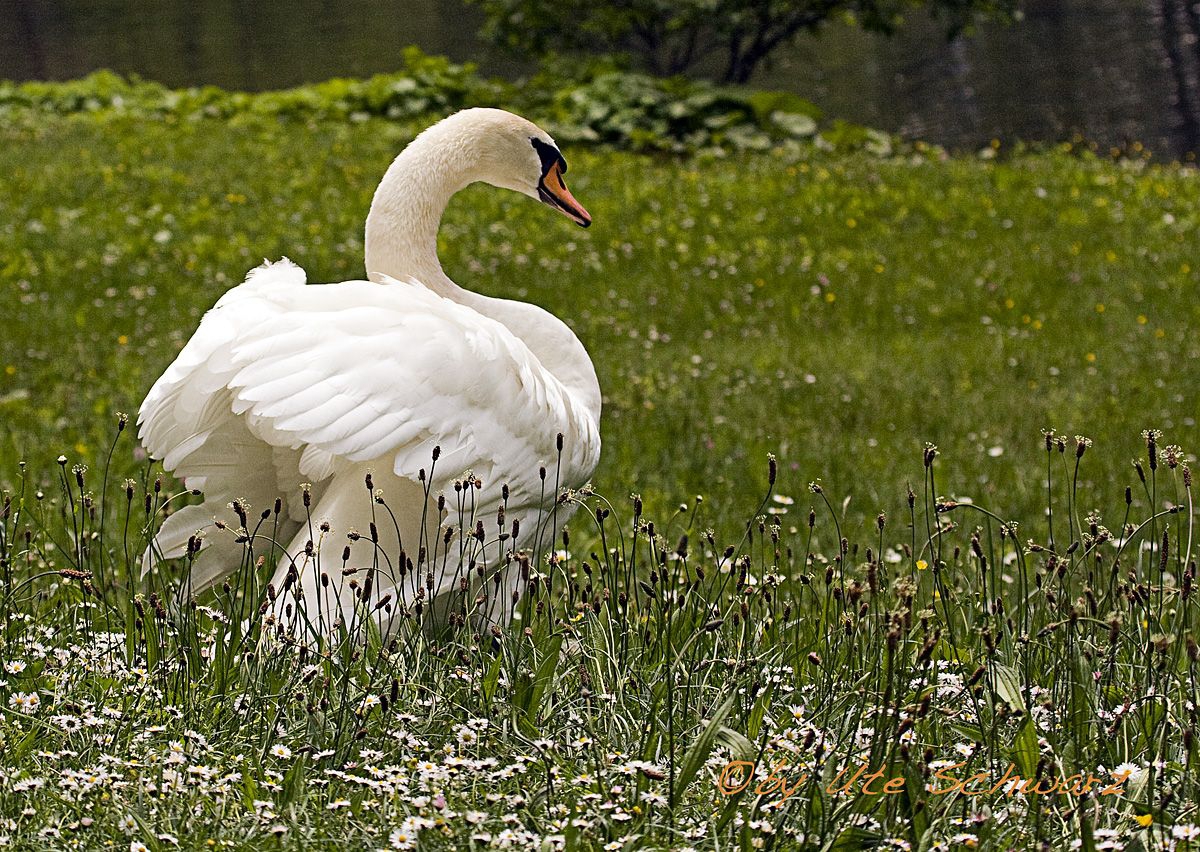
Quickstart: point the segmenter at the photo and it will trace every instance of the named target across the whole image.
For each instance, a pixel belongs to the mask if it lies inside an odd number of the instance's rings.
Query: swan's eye
[[[541,178],[545,178],[555,164],[559,164],[560,172],[566,173],[567,165],[560,151],[554,146],[544,142],[536,137],[531,137],[531,143],[538,155],[541,163]]]

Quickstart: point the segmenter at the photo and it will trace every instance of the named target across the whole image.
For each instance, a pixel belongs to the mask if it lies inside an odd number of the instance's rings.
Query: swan
[[[554,542],[553,524],[565,522],[573,507],[556,500],[559,489],[583,487],[599,462],[601,398],[596,372],[584,346],[564,322],[536,305],[482,295],[456,285],[443,271],[437,253],[438,225],[451,195],[477,180],[539,199],[586,228],[592,219],[563,183],[567,165],[554,140],[535,124],[503,110],[476,108],[458,112],[423,131],[392,161],[374,195],[365,227],[366,279],[310,286],[302,269],[285,258],[254,269],[206,313],[193,336],[148,393],[138,412],[139,436],[147,453],[204,500],[169,514],[142,557],[143,575],[165,558],[191,557],[185,595],[211,588],[242,567],[246,537],[253,537],[257,553],[274,552],[279,561],[262,607],[274,630],[321,637],[371,622],[387,636],[407,617],[470,617],[483,626],[508,623],[538,552]]]

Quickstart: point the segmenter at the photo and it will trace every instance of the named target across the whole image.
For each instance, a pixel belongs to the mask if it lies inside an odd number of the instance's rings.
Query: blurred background
[[[1200,17],[1187,0],[1032,0],[1001,20],[986,16],[949,39],[945,18],[933,19],[925,8],[910,9],[892,35],[834,17],[815,33],[802,30],[754,68],[748,82],[756,87],[789,90],[817,103],[828,115],[957,148],[981,147],[993,139],[1055,141],[1078,134],[1105,147],[1142,143],[1160,157],[1182,157],[1198,148]],[[458,61],[473,61],[483,74],[514,78],[532,72],[536,61],[520,50],[503,50],[479,33],[489,4],[441,0],[374,2],[370,0],[206,0],[156,5],[151,15],[144,0],[5,0],[0,5],[0,79],[53,80],[74,78],[100,68],[135,74],[173,86],[215,85],[244,90],[274,89],[341,76],[360,76],[396,70],[399,48],[411,44]],[[701,57],[685,69],[689,75],[722,79],[720,58]],[[520,5],[499,3],[507,12]],[[524,9],[537,14],[537,2]]]

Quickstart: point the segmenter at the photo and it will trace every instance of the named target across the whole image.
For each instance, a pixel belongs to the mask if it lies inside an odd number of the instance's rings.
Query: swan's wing
[[[439,481],[472,469],[480,478],[532,476],[540,464],[555,465],[555,435],[561,431],[589,474],[599,448],[595,420],[516,336],[501,324],[459,304],[440,297],[418,284],[356,282],[263,291],[259,297],[239,302],[239,314],[254,318],[230,345],[232,412],[245,418],[249,430],[270,445],[301,448],[300,472],[317,482],[344,465],[377,460],[399,476],[414,478],[421,469],[431,470],[434,446],[442,448],[436,467]]]
[[[151,391],[141,409],[142,437],[148,451],[193,487],[232,492],[264,471],[261,486],[295,490],[291,471],[316,484],[348,465],[369,461],[386,464],[399,476],[415,478],[419,469],[431,470],[433,447],[441,447],[435,486],[470,469],[484,479],[531,476],[542,463],[553,467],[556,458],[555,435],[566,435],[567,466],[588,476],[600,451],[595,419],[505,326],[414,283],[357,281],[306,287],[302,270],[283,262],[256,269],[242,286],[230,291],[204,318],[194,337]]]
[[[206,491],[211,499],[246,497],[257,510],[273,501],[281,486],[290,491],[298,485],[299,451],[284,444],[268,445],[259,440],[232,411],[233,396],[228,384],[239,368],[231,361],[231,345],[246,334],[253,316],[240,309],[240,304],[260,301],[263,292],[296,290],[304,287],[304,271],[286,259],[254,269],[243,285],[228,292],[204,317],[196,332],[152,388],[139,409],[140,438],[151,456],[162,460],[164,467],[181,478],[187,487]],[[279,476],[296,481],[277,482]]]
[[[285,260],[253,270],[246,284],[227,293],[206,315],[199,328],[147,395],[139,410],[140,437],[148,452],[191,488],[206,492],[203,504],[183,507],[166,519],[143,558],[143,574],[160,558],[183,557],[188,540],[199,530],[206,535],[204,549],[192,567],[193,590],[199,591],[238,567],[244,547],[235,543],[232,531],[218,531],[213,523],[215,516],[233,522],[228,505],[234,498],[246,502],[255,513],[271,507],[277,497],[284,503],[277,530],[273,521],[268,527],[286,544],[304,518],[299,496],[301,450],[289,446],[267,444],[251,433],[244,420],[233,413],[233,395],[227,384],[237,370],[229,358],[230,343],[246,332],[246,324],[235,304],[263,289],[303,287],[304,271]]]

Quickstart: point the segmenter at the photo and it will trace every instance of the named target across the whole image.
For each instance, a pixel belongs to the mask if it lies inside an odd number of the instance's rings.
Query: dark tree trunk
[[[20,36],[20,40],[26,46],[29,62],[30,77],[34,79],[45,79],[49,76],[42,42],[36,21],[36,14],[32,8],[29,0],[15,0],[15,15]]]
[[[744,35],[741,31],[736,31],[730,35],[728,42],[726,68],[721,82],[726,83],[734,82],[737,75],[741,72],[743,47],[742,43]]]
[[[1193,48],[1193,58],[1198,75],[1200,75],[1200,5],[1194,0],[1184,0],[1183,7],[1187,28],[1186,38],[1191,44]],[[1191,93],[1194,97],[1197,94],[1193,86]]]
[[[1155,11],[1159,19],[1166,62],[1174,87],[1173,105],[1178,116],[1181,147],[1184,152],[1196,152],[1200,147],[1200,124],[1194,107],[1185,59],[1181,47],[1181,34],[1179,28],[1179,0],[1157,0]]]
[[[673,75],[683,74],[689,70],[697,53],[697,47],[701,37],[699,27],[693,27],[689,33],[684,45],[679,50],[672,53],[669,60],[669,72]]]
[[[203,40],[200,34],[202,29],[202,13],[199,3],[180,3],[177,19],[181,58],[186,79],[193,80],[203,79],[203,65],[201,44]]]
[[[754,72],[757,66],[757,60],[753,59],[747,55],[742,55],[733,66],[723,82],[742,85],[748,83]]]
[[[241,73],[244,87],[252,91],[264,88],[264,78],[261,72],[261,56],[260,39],[263,35],[263,29],[260,24],[258,12],[261,7],[253,0],[232,0],[232,16],[235,24],[237,36],[237,53],[241,61]]]
[[[653,24],[647,25],[634,24],[632,31],[635,37],[641,44],[640,52],[644,58],[647,69],[653,75],[663,75],[664,65],[662,58],[662,39],[658,30]]]

